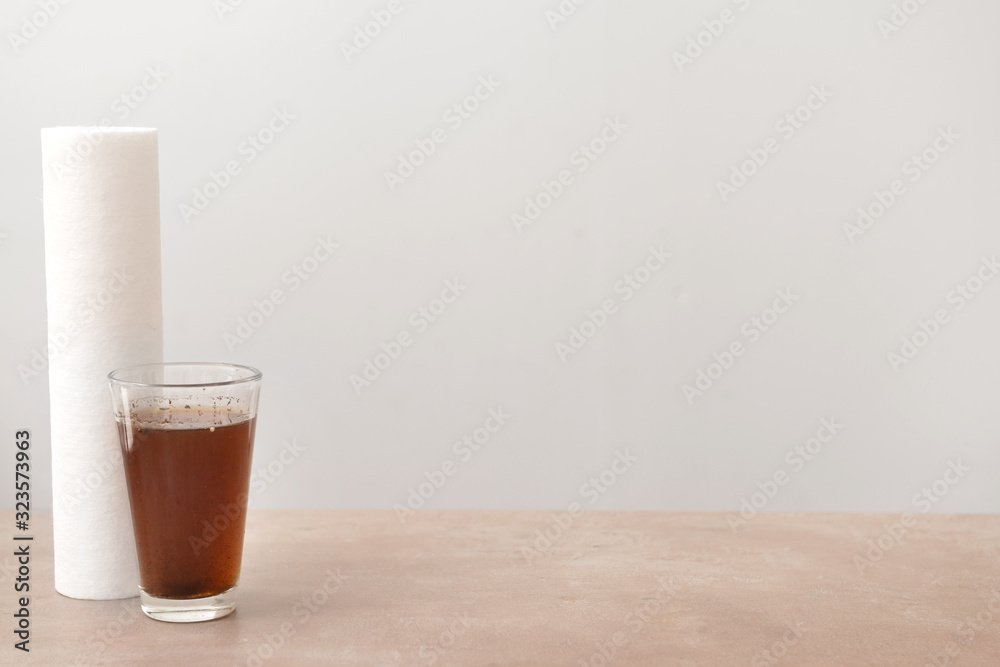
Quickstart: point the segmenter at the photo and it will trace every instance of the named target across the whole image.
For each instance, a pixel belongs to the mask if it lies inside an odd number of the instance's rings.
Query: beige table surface
[[[558,535],[547,512],[432,511],[417,513],[402,524],[392,510],[250,510],[238,611],[226,619],[197,624],[170,624],[151,620],[138,613],[138,599],[93,602],[66,598],[53,592],[50,516],[32,516],[31,654],[14,650],[13,546],[1,558],[1,664],[74,665],[593,665],[927,665],[1000,665],[1000,516],[917,515],[899,543],[884,535],[884,526],[899,521],[899,515],[821,514],[760,514],[734,534],[723,513],[595,512],[579,515]],[[556,540],[525,556],[547,527]],[[879,536],[888,550],[864,555]],[[12,527],[14,517],[7,511],[0,519]]]

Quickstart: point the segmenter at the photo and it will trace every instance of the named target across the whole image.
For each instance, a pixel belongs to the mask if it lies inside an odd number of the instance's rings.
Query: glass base
[[[232,613],[235,609],[236,600],[235,595],[237,587],[235,586],[220,594],[204,598],[190,599],[169,599],[153,597],[140,590],[140,599],[142,611],[149,617],[157,620],[169,622],[195,622],[212,620],[224,617]]]

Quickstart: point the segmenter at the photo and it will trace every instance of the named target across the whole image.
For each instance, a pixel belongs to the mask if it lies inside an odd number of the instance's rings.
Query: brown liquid
[[[152,411],[133,413],[129,424],[118,422],[138,556],[141,589],[151,596],[172,599],[191,599],[220,594],[237,584],[240,574],[255,423],[244,414],[220,410],[194,408],[190,410]]]

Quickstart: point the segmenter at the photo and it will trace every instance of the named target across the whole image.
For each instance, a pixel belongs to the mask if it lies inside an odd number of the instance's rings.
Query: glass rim
[[[236,385],[258,381],[262,380],[262,372],[256,368],[250,366],[225,362],[163,362],[159,363],[143,364],[120,368],[109,372],[106,377],[112,383],[123,385],[149,387],[177,388],[196,387],[215,387]],[[118,376],[148,369],[163,369],[171,367],[184,367],[228,369],[235,369],[248,373],[246,377],[214,382],[153,382],[125,379]]]

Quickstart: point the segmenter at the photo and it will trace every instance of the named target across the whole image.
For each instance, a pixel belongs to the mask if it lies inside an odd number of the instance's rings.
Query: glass
[[[176,622],[204,621],[224,617],[234,610],[241,563],[261,372],[254,368],[220,363],[163,363],[116,370],[108,375],[123,458],[138,559],[141,606],[145,614],[154,619]]]

